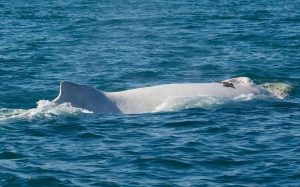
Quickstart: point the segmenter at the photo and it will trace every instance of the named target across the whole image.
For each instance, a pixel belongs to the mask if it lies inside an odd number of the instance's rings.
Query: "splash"
[[[287,84],[281,83],[265,83],[260,86],[267,90],[270,94],[254,95],[256,94],[242,94],[236,97],[231,99],[219,97],[206,96],[188,97],[170,97],[165,100],[162,104],[155,108],[153,112],[176,111],[185,109],[196,108],[203,108],[207,109],[212,108],[219,106],[221,106],[225,104],[237,102],[250,101],[255,99],[259,99],[270,98],[270,96],[274,98],[283,99],[287,97],[293,88],[292,86]]]
[[[264,83],[266,84],[262,84],[261,86],[270,92],[272,96],[277,97],[275,98],[283,99],[289,96],[289,94],[293,88],[291,85],[283,83]]]
[[[232,99],[231,99],[220,97],[206,96],[186,97],[170,97],[165,100],[161,105],[157,106],[153,112],[176,111],[181,110],[195,108],[203,108],[208,109],[225,104],[226,103],[240,101],[246,101],[251,100],[256,97],[254,94],[244,94]]]
[[[82,113],[91,113],[93,112],[84,109],[72,107],[70,103],[66,103],[58,105],[50,101],[46,100],[41,100],[37,102],[37,107],[35,108],[26,110],[22,109],[8,109],[4,108],[0,109],[0,121],[2,121],[12,119],[23,119],[44,118],[53,118],[53,117],[62,115],[65,116],[70,116]]]
[[[220,104],[222,103],[222,99],[219,99],[215,97],[206,97],[201,96],[197,97],[168,97],[161,105],[157,106],[153,112],[171,111],[175,111],[180,110],[192,108],[199,108],[208,107],[214,104]]]

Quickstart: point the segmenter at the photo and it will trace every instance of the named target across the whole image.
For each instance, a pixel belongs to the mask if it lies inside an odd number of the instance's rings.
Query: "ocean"
[[[234,1],[228,0],[216,1],[174,0],[132,1],[73,0],[69,1],[0,0],[0,187],[66,186],[214,186],[251,187],[256,186],[300,186],[300,10],[300,1]],[[168,110],[138,114],[98,114],[68,105],[55,106],[51,101],[58,95],[60,81],[65,80],[92,86],[100,90],[111,92],[170,83],[196,83],[213,82],[236,77],[250,77],[257,85],[268,85],[276,94],[272,97],[251,98],[227,102],[195,100],[184,102],[177,100],[169,103]]]

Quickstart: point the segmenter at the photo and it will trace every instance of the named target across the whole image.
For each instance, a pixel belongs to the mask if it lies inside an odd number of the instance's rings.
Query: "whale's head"
[[[238,89],[246,91],[252,93],[256,95],[268,95],[271,93],[268,90],[254,83],[253,80],[247,77],[238,77],[236,78],[228,79],[221,82],[225,82],[232,83],[234,87],[238,88]]]

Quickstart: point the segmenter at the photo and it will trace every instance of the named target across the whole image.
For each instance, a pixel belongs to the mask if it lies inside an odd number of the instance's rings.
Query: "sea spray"
[[[78,108],[71,106],[71,104],[70,103],[66,103],[58,105],[50,101],[46,100],[41,100],[37,102],[37,106],[36,108],[28,109],[29,110],[23,109],[10,109],[4,108],[0,109],[0,121],[1,121],[9,119],[23,119],[44,118],[51,118],[55,116],[69,116],[78,114],[83,113],[92,113],[92,112],[85,109]]]
[[[266,84],[262,84],[261,86],[269,91],[272,95],[276,97],[276,98],[283,99],[289,96],[289,94],[293,88],[291,85],[283,83],[264,83]]]

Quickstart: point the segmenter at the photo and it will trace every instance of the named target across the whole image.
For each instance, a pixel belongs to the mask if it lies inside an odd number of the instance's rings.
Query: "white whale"
[[[237,98],[242,95],[246,95],[250,94],[255,95],[270,94],[267,90],[253,83],[252,79],[245,77],[238,77],[219,82],[207,83],[197,83],[175,84],[168,84],[148,87],[140,88],[117,92],[106,92],[98,90],[89,86],[76,84],[68,81],[62,81],[60,84],[60,91],[58,97],[51,101],[58,104],[69,103],[74,107],[82,108],[97,113],[119,113],[132,114],[154,112],[166,102],[169,98],[178,98],[207,97],[205,96],[229,99]]]

